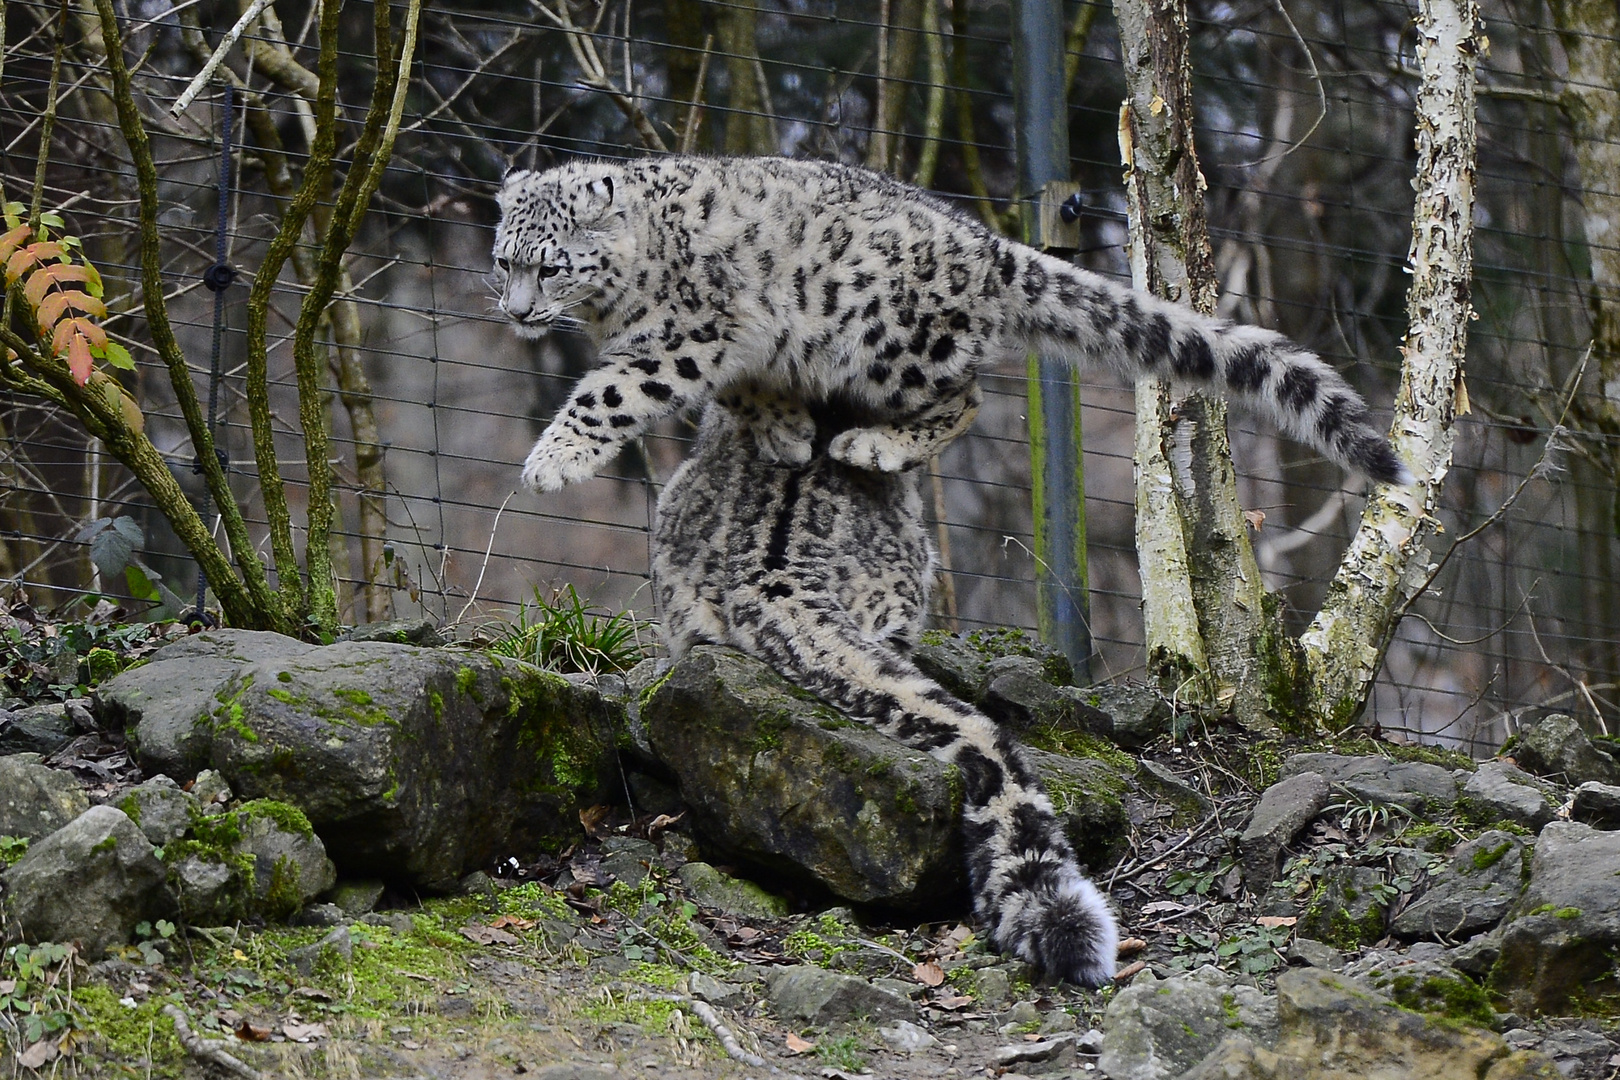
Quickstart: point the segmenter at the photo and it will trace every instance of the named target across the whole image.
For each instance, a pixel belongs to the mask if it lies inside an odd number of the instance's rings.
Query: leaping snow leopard
[[[1385,483],[1411,481],[1386,437],[1371,424],[1366,403],[1330,366],[1271,331],[1223,322],[1135,291],[1000,236],[934,198],[882,174],[833,163],[772,158],[705,158],[674,156],[619,163],[580,160],[542,172],[515,171],[503,182],[494,252],[503,310],[521,335],[535,336],[553,327],[584,328],[598,347],[600,366],[585,375],[533,448],[522,471],[525,485],[545,492],[592,475],[626,441],[681,407],[702,405],[722,388],[748,385],[806,404],[842,399],[858,406],[876,423],[912,417],[965,390],[979,368],[1035,350],[1079,364],[1101,363],[1134,378],[1152,374],[1224,390],[1260,408],[1284,431],[1349,469]],[[828,448],[834,459],[881,470],[899,467],[873,426],[843,433]],[[807,449],[788,446],[801,462]]]
[[[791,681],[878,730],[959,769],[964,779],[964,829],[973,902],[998,948],[1082,985],[1100,986],[1113,976],[1118,946],[1117,924],[1100,892],[1082,875],[1050,802],[1018,746],[1006,731],[925,676],[906,656],[921,631],[936,559],[923,519],[915,469],[970,424],[980,399],[975,385],[917,426],[925,435],[893,446],[892,470],[871,472],[839,461],[827,451],[828,443],[861,430],[847,411],[831,406],[806,407],[754,393],[725,391],[705,410],[695,448],[659,496],[652,540],[652,575],[670,651],[677,658],[697,643],[729,645],[763,660]],[[799,465],[779,462],[784,430],[803,443],[810,457]]]

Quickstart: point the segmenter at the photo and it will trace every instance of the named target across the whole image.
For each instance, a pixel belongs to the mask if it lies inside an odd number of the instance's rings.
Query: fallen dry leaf
[[[912,971],[912,976],[923,985],[930,987],[940,986],[945,981],[945,973],[938,963],[930,961],[915,965]]]
[[[1165,913],[1179,913],[1189,910],[1188,906],[1174,901],[1156,901],[1144,905],[1139,914],[1146,915]]]
[[[611,807],[607,805],[597,805],[587,808],[582,808],[578,813],[580,822],[587,835],[593,838],[601,839],[602,825],[611,812]]]
[[[948,1011],[958,1011],[973,1003],[974,999],[970,996],[962,995],[945,994],[930,1003],[935,1007]]]
[[[293,996],[301,997],[320,1002],[329,1002],[333,1000],[333,995],[322,989],[311,987],[297,987],[292,992]]]
[[[799,1055],[814,1050],[816,1044],[789,1031],[785,1039],[786,1047],[791,1055]]]
[[[235,1027],[234,1032],[237,1038],[244,1041],[259,1042],[267,1041],[272,1033],[272,1028],[255,1024],[250,1021],[244,1019]]]
[[[1257,510],[1243,511],[1243,515],[1249,526],[1257,532],[1261,530],[1266,517],[1265,511]]]
[[[489,926],[495,929],[510,927],[516,929],[523,930],[532,929],[536,924],[535,920],[520,917],[508,914],[503,914],[492,920]]]
[[[477,944],[486,945],[496,944],[505,945],[520,945],[519,939],[503,930],[487,926],[477,925],[468,925],[459,928],[459,932],[469,940]]]
[[[15,1058],[18,1064],[27,1068],[37,1070],[56,1058],[58,1053],[56,1046],[49,1040],[40,1040],[27,1048]]]
[[[282,1032],[289,1040],[302,1043],[312,1039],[328,1037],[328,1027],[323,1023],[306,1024],[298,1023],[288,1023],[283,1025]]]
[[[1297,916],[1260,916],[1254,921],[1260,926],[1266,928],[1290,927],[1295,925],[1298,920]]]
[[[1117,955],[1122,957],[1131,955],[1143,951],[1147,946],[1147,942],[1143,939],[1132,937],[1119,941]]]
[[[0,994],[9,995],[16,989],[16,980],[0,980]]]
[[[1147,967],[1146,962],[1138,960],[1134,962],[1117,972],[1114,978],[1115,983],[1124,984]]]

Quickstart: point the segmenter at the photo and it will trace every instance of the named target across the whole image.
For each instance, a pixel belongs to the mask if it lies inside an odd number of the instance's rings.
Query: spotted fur
[[[851,411],[830,406],[807,411],[770,395],[724,393],[706,411],[695,450],[660,495],[653,535],[652,572],[671,652],[678,656],[698,642],[733,646],[770,664],[791,681],[886,734],[958,768],[964,779],[964,823],[970,882],[977,910],[999,948],[1082,985],[1101,985],[1113,976],[1118,934],[1109,906],[1082,873],[1050,803],[1020,749],[1005,731],[929,679],[906,657],[921,630],[935,563],[913,469],[967,427],[978,407],[978,389],[973,385],[904,428],[851,426]],[[827,451],[839,439],[880,447],[894,468],[880,472],[850,466]],[[779,439],[784,427],[809,436],[803,457],[788,464]]]
[[[523,469],[526,485],[548,491],[592,475],[627,440],[678,408],[702,405],[723,388],[749,384],[792,401],[854,403],[876,422],[904,420],[963,390],[981,367],[1036,349],[1080,365],[1100,363],[1133,378],[1155,375],[1222,390],[1261,409],[1283,430],[1351,470],[1388,483],[1411,480],[1359,395],[1327,364],[1273,332],[1212,319],[1126,288],[991,232],[926,194],[878,173],[832,163],[769,158],[664,157],[627,163],[581,162],[508,176],[498,196],[502,213],[494,249],[504,311],[520,334],[536,335],[554,326],[581,327],[593,336],[601,358],[537,442]],[[833,457],[889,468],[865,435],[848,435],[828,448]]]

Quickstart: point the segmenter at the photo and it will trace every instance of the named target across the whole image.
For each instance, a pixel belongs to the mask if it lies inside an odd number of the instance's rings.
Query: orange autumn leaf
[[[73,318],[57,324],[53,335],[52,350],[53,355],[59,355],[63,353],[71,336],[77,334],[84,336],[93,349],[105,347],[108,341],[105,330],[99,325],[84,318]]]
[[[788,1032],[785,1037],[785,1043],[790,1055],[796,1056],[814,1050],[816,1045],[814,1042],[805,1039],[792,1032]]]
[[[931,961],[914,965],[912,975],[917,981],[925,986],[932,987],[940,986],[945,980],[945,974],[940,965]]]
[[[93,365],[93,358],[88,340],[81,334],[74,334],[68,340],[68,365],[76,383],[82,387],[88,381]]]
[[[38,305],[38,322],[42,329],[48,329],[56,325],[69,308],[85,315],[96,317],[106,317],[106,308],[102,301],[77,290],[56,292],[45,297]]]
[[[12,254],[6,265],[6,276],[8,283],[16,281],[31,268],[41,265],[48,258],[59,258],[64,255],[63,249],[55,241],[44,241],[35,243]]]
[[[8,261],[18,248],[22,244],[32,237],[32,229],[24,223],[0,236],[0,262]]]

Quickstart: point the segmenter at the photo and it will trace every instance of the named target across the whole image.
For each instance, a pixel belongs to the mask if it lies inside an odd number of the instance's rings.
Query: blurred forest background
[[[777,153],[865,164],[934,190],[1000,229],[1018,235],[1009,4],[987,0],[508,0],[428,4],[395,156],[347,264],[344,296],[326,325],[341,543],[334,544],[345,623],[419,614],[452,621],[514,620],[521,605],[568,583],[600,606],[657,617],[645,582],[648,520],[661,482],[681,460],[691,427],[671,422],[592,481],[555,495],[512,494],[526,450],[591,356],[585,342],[560,335],[521,343],[501,325],[488,276],[496,184],[509,168],[682,149],[705,153]],[[1571,51],[1593,43],[1573,1],[1486,0],[1489,53],[1481,62],[1476,262],[1466,399],[1437,551],[1493,514],[1527,475],[1536,476],[1505,518],[1460,548],[1396,636],[1366,715],[1384,730],[1490,750],[1527,710],[1555,706],[1606,732],[1620,720],[1619,392],[1586,357],[1594,332],[1594,265],[1614,265],[1620,182],[1616,118],[1593,117],[1591,102],[1618,95],[1571,77]],[[1193,0],[1196,125],[1225,316],[1278,329],[1324,354],[1386,415],[1399,372],[1412,207],[1413,10],[1385,0]],[[107,280],[108,330],[135,353],[134,394],[181,483],[194,485],[191,446],[143,329],[117,313],[139,311],[134,181],[104,85],[105,54],[89,0],[9,2],[0,85],[0,172],[10,199],[33,181],[54,63],[58,90],[43,179],[45,207],[59,209]],[[196,571],[138,486],[72,421],[37,400],[0,390],[0,577],[6,599],[51,609],[120,595],[120,583],[100,581],[82,539],[86,522],[128,514],[144,526],[148,562],[181,592]],[[213,261],[223,94],[216,83],[175,119],[168,108],[248,2],[119,0],[135,81],[160,168],[166,283],[180,341],[206,395],[215,308],[201,275]],[[987,408],[926,481],[946,559],[935,619],[948,628],[1035,624],[1025,373],[1020,366],[989,375]],[[1265,515],[1254,542],[1268,584],[1289,599],[1296,632],[1316,607],[1361,508],[1360,483],[1238,413],[1231,432],[1244,507]],[[1083,386],[1094,678],[1128,678],[1142,670],[1140,586],[1132,543],[1131,391],[1097,375]],[[1111,7],[1067,2],[1069,135],[1074,179],[1084,186],[1082,265],[1128,280],[1117,122],[1124,86]],[[278,0],[226,60],[292,156],[305,153],[308,110],[297,81],[313,67],[313,4]],[[226,208],[228,261],[250,275],[261,259],[280,205],[255,128],[238,113]],[[245,281],[225,292],[218,403],[234,488],[251,521],[262,521],[241,380]],[[270,327],[272,400],[294,501],[306,474],[288,346],[301,288],[288,268]],[[370,3],[347,4],[341,114],[357,127],[371,87]]]

